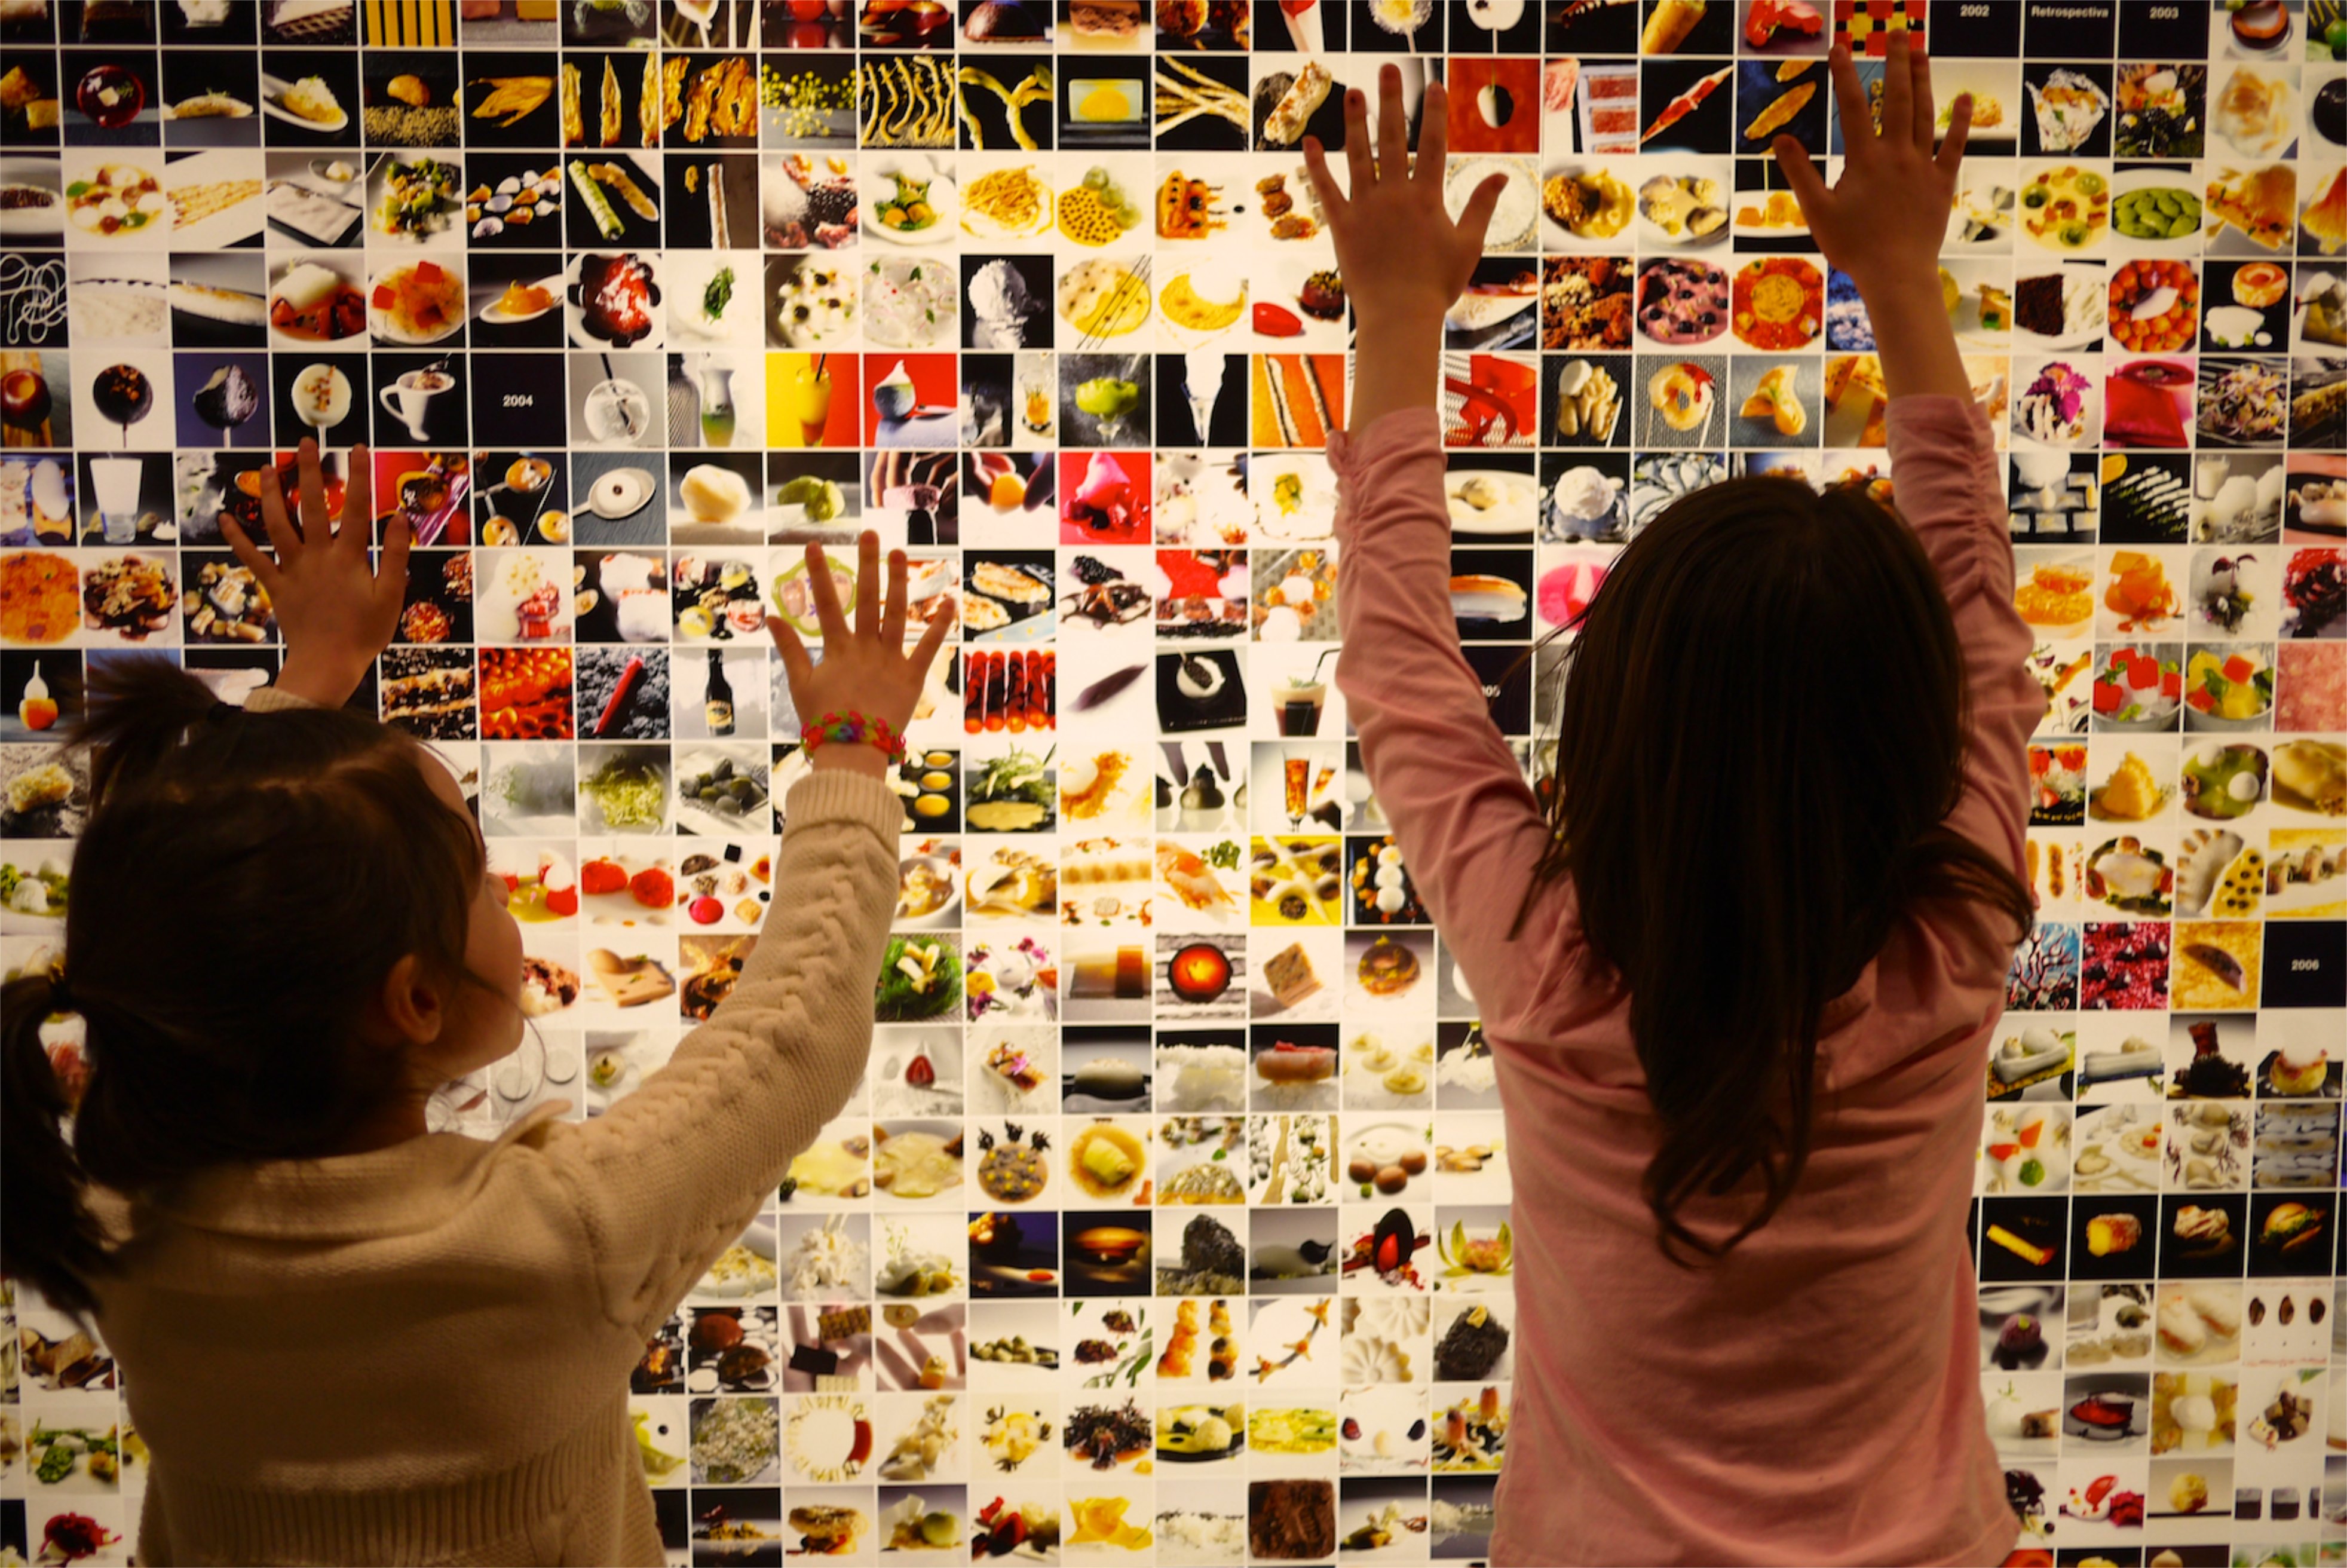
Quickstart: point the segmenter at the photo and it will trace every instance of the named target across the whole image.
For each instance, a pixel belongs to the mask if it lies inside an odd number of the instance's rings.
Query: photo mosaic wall
[[[866,1082],[642,1358],[630,1400],[671,1560],[1368,1561],[1481,1556],[1510,1440],[1512,1156],[1487,1040],[1359,764],[1332,677],[1343,575],[1325,441],[1348,417],[1348,299],[1297,153],[1305,131],[1340,143],[1342,90],[1399,63],[1416,123],[1429,80],[1449,83],[1450,190],[1507,175],[1484,262],[1449,317],[1442,378],[1459,633],[1536,782],[1555,733],[1557,651],[1519,659],[1589,600],[1622,543],[1677,495],[1737,471],[1889,487],[1881,374],[1862,303],[1816,252],[1765,149],[1788,132],[1833,168],[1840,142],[1824,50],[1924,29],[1941,96],[1979,106],[1942,254],[1945,302],[2003,446],[2019,594],[2052,707],[2034,747],[2029,871],[2041,908],[1983,1069],[1977,1215],[1982,1387],[2024,1548],[2119,1564],[2302,1564],[2347,1559],[2347,1296],[2336,1290],[2347,957],[2347,35],[2340,0],[0,0],[0,948],[20,968],[56,942],[87,774],[55,743],[92,663],[161,651],[238,701],[281,657],[270,607],[221,540],[299,439],[373,444],[374,499],[417,530],[401,631],[361,700],[436,746],[472,795],[526,938],[530,1039],[434,1102],[436,1126],[486,1132],[548,1099],[592,1118],[642,1082],[724,996],[770,903],[778,809],[804,762],[764,614],[815,630],[802,547],[873,528],[912,551],[920,613],[960,613],[902,769],[903,878]],[[123,1562],[148,1467],[108,1351],[20,1287],[0,1326],[0,1555]],[[69,1020],[52,1051],[69,1083],[82,1062]]]

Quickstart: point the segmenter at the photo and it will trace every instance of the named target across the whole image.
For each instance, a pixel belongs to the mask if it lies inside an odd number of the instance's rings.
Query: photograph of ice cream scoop
[[[1618,543],[1626,538],[1628,522],[1627,495],[1630,473],[1628,454],[1547,454],[1540,468],[1541,487],[1538,504],[1542,543]]]
[[[1038,255],[998,256],[964,255],[960,262],[967,308],[962,313],[963,346],[974,350],[998,352],[1052,347],[1052,315],[1047,305],[1051,297],[1051,258]]]
[[[1089,454],[1062,452],[1059,460],[1061,542],[1076,545],[1146,543],[1151,536],[1149,454],[1139,452],[1114,453],[1099,451]]]

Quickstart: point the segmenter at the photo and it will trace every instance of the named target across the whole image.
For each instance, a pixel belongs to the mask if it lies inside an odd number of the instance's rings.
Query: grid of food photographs
[[[1457,633],[1537,787],[1556,733],[1562,628],[1659,507],[1729,473],[1891,489],[1881,372],[1862,302],[1818,253],[1765,149],[1788,132],[1832,169],[1841,149],[1824,52],[1847,38],[1871,94],[1893,32],[1927,34],[1942,101],[1974,94],[1973,140],[1943,242],[1943,297],[1998,436],[2023,614],[2051,708],[2033,747],[2028,869],[2040,909],[1984,1064],[1976,1223],[1982,1391],[2024,1550],[2045,1563],[2302,1564],[2347,1559],[2347,1296],[2336,1290],[2347,940],[2347,11],[2323,0],[0,0],[0,939],[12,969],[53,957],[88,778],[55,743],[98,661],[162,651],[241,701],[282,654],[268,600],[223,544],[220,518],[257,519],[260,473],[316,436],[338,507],[352,443],[372,443],[375,505],[415,528],[407,607],[362,702],[432,744],[472,797],[527,942],[523,1047],[434,1101],[435,1128],[487,1132],[548,1100],[593,1118],[641,1084],[724,998],[764,916],[800,729],[761,620],[816,630],[803,547],[874,528],[910,551],[917,615],[958,615],[900,769],[902,876],[866,1081],[642,1356],[630,1409],[673,1563],[944,1558],[1196,1563],[1471,1559],[1487,1553],[1513,1374],[1510,1155],[1489,1041],[1364,773],[1332,677],[1343,581],[1326,442],[1348,417],[1348,302],[1298,143],[1341,144],[1343,92],[1398,65],[1417,131],[1430,80],[1447,83],[1450,198],[1504,174],[1486,259],[1448,317],[1441,375]],[[105,1346],[19,1286],[0,1327],[0,1557],[125,1561],[149,1465]],[[70,1087],[84,1058],[65,1019],[52,1057]]]

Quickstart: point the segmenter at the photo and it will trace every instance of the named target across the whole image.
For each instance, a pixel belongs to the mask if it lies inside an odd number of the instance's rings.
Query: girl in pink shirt
[[[1721,483],[1665,510],[1624,549],[1570,642],[1553,792],[1546,808],[1527,784],[1454,635],[1437,381],[1441,316],[1467,282],[1498,190],[1487,183],[1454,225],[1443,210],[1442,89],[1430,85],[1415,174],[1395,79],[1384,81],[1376,135],[1359,92],[1347,102],[1347,194],[1314,142],[1306,155],[1360,322],[1354,430],[1331,441],[1340,487],[1344,690],[1368,773],[1427,903],[1476,998],[1496,1060],[1515,1171],[1517,1374],[1492,1551],[1496,1563],[1996,1563],[2019,1536],[1982,1414],[1969,1210],[1983,1065],[2012,947],[2026,930],[2024,747],[2045,702],[2024,664],[2032,639],[2015,612],[1997,460],[1942,303],[1935,261],[1971,110],[1962,97],[1938,152],[1927,65],[1892,39],[1877,130],[1845,49],[1831,60],[1849,159],[1830,190],[1788,138],[1774,149],[1823,252],[1860,285],[1881,346],[1898,515],[1864,494],[1759,477]]]

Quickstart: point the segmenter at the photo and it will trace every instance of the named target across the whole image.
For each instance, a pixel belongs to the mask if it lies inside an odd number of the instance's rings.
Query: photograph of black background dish
[[[2159,1277],[2166,1278],[2235,1278],[2241,1274],[2250,1228],[2247,1194],[2236,1193],[2196,1193],[2186,1194],[2168,1194],[2161,1198],[2157,1234]],[[2152,1238],[2147,1226],[2146,1244]]]
[[[357,56],[341,50],[263,48],[261,67],[261,108],[267,118],[262,129],[265,147],[355,149],[363,144]],[[305,119],[276,105],[275,98],[287,87],[313,77],[322,80],[345,118],[340,124]]]
[[[259,108],[258,63],[253,54],[219,50],[165,50],[161,59],[163,101],[175,111],[164,127],[164,139],[170,147],[257,147],[261,143],[263,118]],[[176,112],[182,104],[189,107],[185,115]]]
[[[799,1540],[805,1532],[792,1528],[786,1534],[782,1495],[774,1485],[735,1487],[696,1486],[693,1490],[690,1534],[693,1546],[692,1560],[694,1564],[723,1564],[726,1568],[781,1568],[785,1561],[785,1542]],[[661,1440],[666,1452],[686,1447],[687,1437],[681,1432]]]
[[[1153,119],[1163,128],[1155,131],[1154,145],[1162,151],[1240,151],[1246,148],[1249,131],[1218,113],[1189,113],[1179,106],[1167,112],[1166,96],[1178,92],[1190,94],[1193,106],[1212,95],[1214,102],[1226,102],[1224,94],[1235,94],[1243,106],[1248,98],[1248,61],[1244,54],[1163,56],[1156,63],[1156,90],[1160,97]],[[1212,0],[1210,12],[1243,4],[1245,0]],[[1215,95],[1201,77],[1223,90]]]
[[[1641,137],[1641,153],[1688,152],[1701,154],[1726,154],[1736,142],[1735,94],[1730,86],[1734,66],[1725,59],[1667,57],[1644,59],[1640,65]],[[1680,98],[1693,97],[1693,106],[1666,126],[1657,127]],[[1731,8],[1718,5],[1712,13],[1727,23]]]
[[[2068,1200],[2057,1197],[1988,1197],[1979,1201],[1979,1225],[1973,1237],[1979,1275],[1982,1283],[2055,1281],[2064,1277],[2066,1255],[2077,1250],[2070,1245]],[[2018,1250],[1995,1237],[1991,1227],[1999,1227],[2024,1250]],[[2144,1228],[2148,1235],[2151,1223],[2147,1219]]]
[[[756,156],[738,151],[723,154],[672,152],[666,157],[664,185],[670,195],[661,210],[667,247],[672,250],[746,249],[757,244],[759,172]],[[716,226],[722,210],[725,244],[716,244]]]
[[[461,140],[464,129],[460,117],[461,81],[456,56],[436,51],[370,51],[362,56],[360,111],[366,144],[376,148],[419,149],[456,147]]]
[[[958,258],[964,298],[971,301],[970,308],[960,313],[964,349],[981,349],[998,353],[1050,348],[1053,343],[1053,258],[1044,254],[1003,254],[970,251]],[[1019,287],[1024,290],[1029,312],[1018,321],[1014,343],[1010,328],[999,318],[992,321],[979,309],[981,302],[973,293],[972,285],[982,273],[988,277],[987,293],[1008,292],[1011,286],[1003,273],[1014,274]]]
[[[959,6],[960,46],[993,59],[1008,59],[995,51],[1006,48],[1050,48],[1054,8],[1047,0],[961,0]],[[1014,75],[995,73],[1008,88],[1024,80],[1029,67],[1023,63],[1014,67]],[[966,106],[977,100],[974,94],[965,97]]]
[[[2045,1240],[2035,1227],[2049,1213],[2058,1220],[2062,1200],[2055,1198],[1991,1198],[1983,1201],[1982,1278],[2059,1280],[2066,1274],[2073,1282],[2146,1278],[2157,1272],[2161,1242],[2159,1200],[2149,1194],[2082,1194],[2072,1201],[2066,1232],[2057,1231],[2056,1256],[2040,1269],[1989,1238],[1988,1225],[2000,1225],[2028,1242],[2043,1245]],[[1988,1258],[1998,1251],[2022,1266],[2022,1272],[1992,1275]],[[2049,1212],[2034,1205],[2054,1204]]]
[[[1155,356],[1157,390],[1155,421],[1156,442],[1160,446],[1190,446],[1231,447],[1245,445],[1248,434],[1247,377],[1245,355],[1225,354],[1225,368],[1221,386],[1208,412],[1208,429],[1199,431],[1186,386],[1187,369],[1184,355],[1160,354]]]
[[[504,450],[477,453],[481,482],[473,494],[476,520],[487,539],[494,519],[501,519],[512,531],[510,542],[524,545],[569,543],[567,520],[569,516],[567,454],[559,450],[536,451]],[[560,538],[544,537],[538,529],[538,520],[552,512],[567,519]]]
[[[1812,154],[1823,156],[1829,138],[1829,108],[1831,94],[1826,61],[1819,57],[1788,80],[1782,72],[1791,68],[1788,61],[1742,61],[1735,83],[1736,151],[1747,154],[1767,154],[1777,136],[1790,135]],[[1745,134],[1757,124],[1764,128],[1757,138]]]
[[[1062,1072],[1061,1108],[1067,1114],[1104,1114],[1142,1112],[1149,1109],[1153,1058],[1148,1027],[1113,1026],[1064,1027],[1061,1045]]]
[[[1013,1211],[980,1211],[970,1214],[969,1270],[971,1294],[977,1297],[1055,1296],[1059,1294],[1060,1214],[1052,1209],[1029,1206]]]
[[[1069,149],[1149,147],[1153,113],[1149,61],[1145,57],[1087,56],[1061,57],[1056,63],[1054,83],[1058,97],[1058,134],[1061,147]],[[976,97],[965,92],[965,102]]]
[[[1325,98],[1306,119],[1304,128],[1292,142],[1276,141],[1266,135],[1266,124],[1303,73],[1304,59],[1292,56],[1275,56],[1276,64],[1264,64],[1258,56],[1258,68],[1261,72],[1253,87],[1251,111],[1251,144],[1257,151],[1293,153],[1307,135],[1318,138],[1328,151],[1341,149],[1345,135],[1343,106],[1346,89],[1344,82],[1333,82]],[[1332,25],[1337,18],[1330,0],[1316,0],[1317,6]],[[1416,145],[1419,125],[1414,112],[1409,128],[1411,144]],[[1331,62],[1323,60],[1321,64],[1326,69]]]
[[[179,447],[265,446],[271,444],[271,422],[268,416],[269,356],[258,351],[224,354],[178,354],[174,358],[175,415]]]
[[[2275,1072],[2282,1059],[2282,1053],[2278,1050],[2265,1052],[2257,1070],[2255,1082],[2256,1091],[2260,1098],[2318,1099],[2338,1100],[2342,1094],[2342,1065],[2335,1060],[2323,1064],[2322,1074],[2319,1083],[2311,1087],[2294,1081],[2284,1087],[2277,1087]]]
[[[2292,295],[2285,289],[2273,302],[2261,306],[2243,304],[2236,294],[2235,277],[2246,269],[2262,268],[2261,273],[2252,275],[2251,298],[2261,297],[2255,286],[2256,281],[2270,276],[2276,263],[2211,259],[2203,264],[2202,298],[2206,303],[2201,328],[2201,346],[2204,352],[2260,353],[2276,351],[2288,343],[2292,305]],[[2221,324],[2229,335],[2221,342],[2217,334]]]
[[[1060,1217],[1062,1243],[1064,1293],[1072,1296],[1147,1296],[1152,1290],[1151,1214],[1149,1209],[1131,1205],[1122,1208],[1065,1211]]]
[[[0,780],[9,784],[12,798],[19,786],[26,790],[26,803],[23,809],[0,800],[0,826],[11,838],[46,839],[76,837],[85,827],[89,802],[89,777],[87,755],[65,751],[42,740],[20,744],[0,745]],[[31,776],[37,773],[51,787],[34,789]]]
[[[2190,457],[2179,456],[2157,456],[2132,453],[2116,461],[2125,465],[2121,472],[2103,484],[2099,539],[2106,545],[2178,544],[2187,541],[2192,495]]]
[[[2320,360],[2301,359],[2292,362],[2290,388],[2291,406],[2288,437],[2291,446],[2315,450],[2336,450],[2347,445],[2347,361],[2332,358]]]
[[[1247,1010],[1245,944],[1243,938],[1191,937],[1162,932],[1156,935],[1155,1009],[1159,1018],[1175,1020],[1245,1018]]]
[[[631,453],[579,451],[569,455],[569,497],[571,531],[575,541],[582,545],[627,545],[657,547],[666,542],[662,521],[665,502],[656,475]]]
[[[1455,302],[1445,322],[1444,347],[1456,351],[1484,352],[1534,348],[1542,317],[1536,270],[1526,258],[1487,257],[1478,262],[1471,281],[1469,296]]]
[[[0,654],[0,741],[54,740],[67,732],[83,710],[84,671],[83,655],[72,650],[9,651]],[[27,702],[36,678],[47,690],[55,713],[45,713]]]
[[[2324,1269],[2334,1247],[2331,1231],[2337,1219],[2337,1192],[2309,1192],[2285,1194],[2252,1194],[2247,1228],[2250,1238],[2248,1273],[2253,1278],[2302,1276]]]
[[[1245,691],[1237,651],[1213,649],[1158,654],[1156,687],[1159,728],[1167,734],[1245,726],[1247,718]]]
[[[1055,572],[1054,557],[1049,551],[985,551],[965,555],[965,593],[962,624],[969,641],[1002,643],[1039,641],[1051,631],[1055,622],[1051,614]]]

